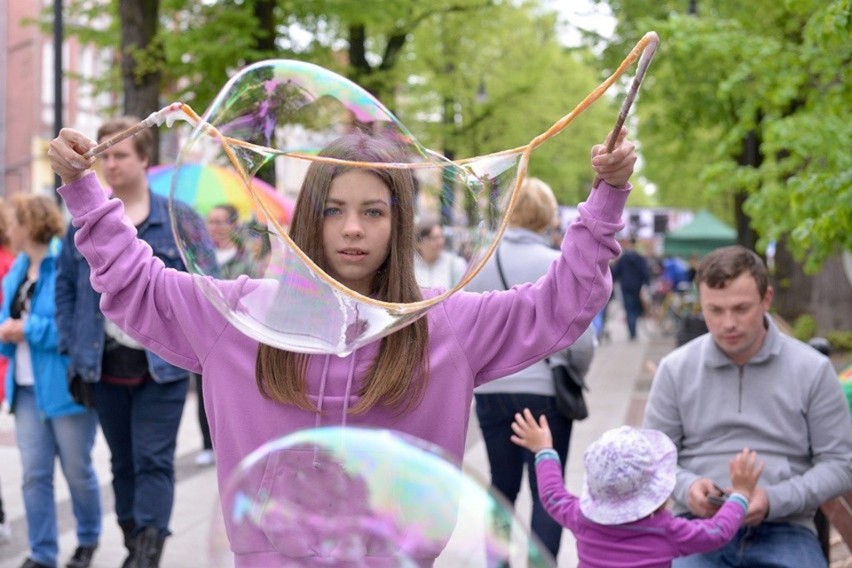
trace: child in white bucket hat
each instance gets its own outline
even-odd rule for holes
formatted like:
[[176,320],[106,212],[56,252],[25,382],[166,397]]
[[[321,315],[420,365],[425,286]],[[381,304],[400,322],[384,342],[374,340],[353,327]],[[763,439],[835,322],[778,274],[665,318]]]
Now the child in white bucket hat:
[[763,462],[758,463],[756,453],[746,448],[734,457],[729,463],[732,491],[713,517],[708,519],[687,519],[675,517],[665,507],[675,484],[677,454],[675,446],[667,436],[660,431],[623,426],[606,432],[586,449],[584,456],[585,474],[581,496],[571,495],[564,486],[560,461],[552,447],[552,439],[545,415],[537,422],[528,408],[516,415],[511,440],[535,453],[539,497],[546,511],[563,526],[571,530],[576,539],[580,566],[585,568],[606,567],[666,567],[675,558],[719,548],[731,540],[740,526],[748,509],[750,497],[763,470]]

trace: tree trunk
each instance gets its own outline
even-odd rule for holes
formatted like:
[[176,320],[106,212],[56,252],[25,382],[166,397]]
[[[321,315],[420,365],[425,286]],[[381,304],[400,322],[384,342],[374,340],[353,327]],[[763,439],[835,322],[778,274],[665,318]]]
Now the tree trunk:
[[[161,74],[159,70],[163,58],[161,48],[157,47],[152,52],[152,44],[158,30],[159,0],[119,0],[119,15],[121,23],[121,66],[124,97],[124,113],[143,119],[160,109],[159,97]],[[157,65],[146,64],[143,68],[134,53],[143,49],[148,57],[155,57],[158,61]],[[154,128],[154,150],[151,161],[151,165],[159,163],[159,132]]]
[[[275,17],[275,0],[256,0],[254,7],[254,14],[257,24],[257,29],[252,37],[255,44],[255,48],[260,54],[260,58],[272,57],[274,52],[277,38],[277,23]],[[256,177],[277,188],[276,160],[271,160],[255,173]],[[262,145],[269,143],[265,140],[252,141]],[[257,62],[248,59],[247,63]]]
[[814,277],[811,304],[811,312],[815,317],[818,329],[821,334],[831,331],[851,329],[850,314],[852,314],[852,284],[846,276],[841,256],[837,255],[826,260],[820,272]]
[[774,270],[771,278],[775,293],[773,305],[778,314],[792,325],[800,315],[812,313],[812,293],[814,286],[814,279],[804,273],[801,263],[796,261],[782,240],[777,243],[774,261]]
[[[744,212],[743,205],[749,195],[739,190],[734,196],[735,202],[736,226],[738,237],[738,243],[751,250],[755,250],[757,239],[757,235],[751,224],[751,218]],[[761,141],[756,131],[753,130],[748,133],[743,141],[743,150],[739,162],[743,166],[758,168],[762,162],[762,156],[760,150]]]
[[275,14],[275,0],[256,0],[254,7],[254,13],[258,26],[258,30],[254,36],[257,49],[262,52],[272,54],[275,50],[275,43],[277,38]]

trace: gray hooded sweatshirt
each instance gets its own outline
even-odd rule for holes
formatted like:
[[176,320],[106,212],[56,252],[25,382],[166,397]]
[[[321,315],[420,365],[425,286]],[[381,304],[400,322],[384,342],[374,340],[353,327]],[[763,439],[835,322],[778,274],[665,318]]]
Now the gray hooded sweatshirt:
[[710,334],[706,334],[677,349],[662,360],[654,380],[645,412],[644,427],[662,430],[673,440],[679,451],[677,482],[674,490],[675,514],[687,512],[688,487],[699,478],[709,478],[722,488],[731,486],[728,461],[745,447],[755,450],[766,465],[758,485],[766,490],[769,503],[767,522],[786,522],[804,526],[815,532],[813,518],[820,504],[852,489],[852,419],[837,376],[828,358],[802,342],[781,334],[771,318],[766,317],[768,332],[761,350],[743,367],[738,367],[718,347]]

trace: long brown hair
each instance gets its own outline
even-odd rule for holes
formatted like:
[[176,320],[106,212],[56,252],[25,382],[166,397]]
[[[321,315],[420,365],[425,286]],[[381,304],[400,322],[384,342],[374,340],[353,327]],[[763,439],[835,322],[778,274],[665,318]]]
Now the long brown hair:
[[[352,413],[364,412],[377,404],[408,411],[421,400],[428,380],[428,325],[425,318],[421,318],[382,339],[377,357],[370,366],[364,386],[359,393],[361,401],[351,409]],[[414,275],[414,179],[410,169],[366,169],[385,183],[391,192],[391,235],[388,256],[373,278],[371,296],[384,301],[402,303],[420,301],[422,297]],[[308,168],[295,208],[289,234],[295,243],[320,267],[327,269],[322,237],[323,211],[332,180],[353,168],[344,165],[315,161]],[[260,344],[256,362],[256,378],[259,390],[264,397],[310,410],[317,410],[306,395],[306,374],[310,356]],[[382,163],[405,161],[401,149],[390,142],[371,137],[363,133],[352,133],[337,139],[324,149],[319,155],[343,160]]]

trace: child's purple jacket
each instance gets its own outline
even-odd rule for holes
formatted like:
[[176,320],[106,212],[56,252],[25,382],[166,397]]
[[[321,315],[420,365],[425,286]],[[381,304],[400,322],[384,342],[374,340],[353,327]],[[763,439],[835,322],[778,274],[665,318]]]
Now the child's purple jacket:
[[561,525],[572,532],[577,542],[579,568],[663,568],[670,567],[674,558],[718,549],[727,544],[736,534],[746,514],[745,507],[730,498],[712,518],[691,520],[674,516],[666,509],[634,522],[617,525],[603,525],[592,521],[582,514],[578,497],[568,492],[564,486],[560,460],[548,458],[539,460],[536,465],[539,497],[545,510]]
[[[220,491],[239,462],[260,445],[300,429],[344,423],[343,410],[355,406],[367,369],[377,352],[378,342],[363,347],[347,357],[312,356],[306,376],[307,391],[312,402],[323,407],[322,415],[263,398],[256,385],[255,364],[258,343],[237,330],[212,306],[190,274],[165,268],[143,241],[136,240],[134,227],[125,217],[120,200],[107,198],[93,173],[59,189],[78,229],[75,244],[91,265],[91,285],[102,294],[101,308],[105,315],[150,350],[178,366],[203,375],[204,400],[216,454]],[[346,418],[345,423],[398,430],[440,446],[461,462],[474,386],[518,371],[552,353],[564,349],[580,336],[610,297],[612,286],[609,263],[621,251],[614,236],[623,226],[622,213],[629,190],[615,189],[602,182],[579,207],[579,219],[568,229],[561,248],[562,254],[539,281],[508,290],[481,294],[458,292],[428,311],[430,377],[423,401],[407,414],[380,406]],[[230,541],[239,567],[281,565],[281,558],[267,543]],[[303,566],[320,553],[308,542],[299,550],[287,550]],[[216,282],[227,299],[240,293],[247,280]],[[343,399],[349,385],[352,394],[346,406]]]

